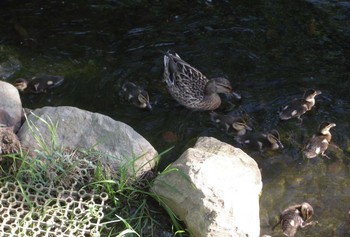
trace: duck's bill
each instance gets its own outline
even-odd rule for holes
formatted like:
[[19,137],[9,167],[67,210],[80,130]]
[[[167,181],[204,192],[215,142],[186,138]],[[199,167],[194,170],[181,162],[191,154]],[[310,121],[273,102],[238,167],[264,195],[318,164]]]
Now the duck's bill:
[[283,149],[284,148],[283,144],[279,141],[277,142],[280,149]]
[[250,126],[246,125],[245,124],[245,128],[249,131],[252,131],[253,130]]
[[235,92],[231,92],[233,93],[231,94],[239,100],[242,98],[241,95]]
[[151,112],[153,109],[150,103],[147,103],[146,105],[147,109],[149,109]]

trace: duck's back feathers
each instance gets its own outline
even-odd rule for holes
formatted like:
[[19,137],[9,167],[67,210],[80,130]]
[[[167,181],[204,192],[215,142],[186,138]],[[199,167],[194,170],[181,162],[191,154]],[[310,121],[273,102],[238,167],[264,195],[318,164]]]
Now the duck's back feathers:
[[184,61],[176,54],[167,53],[164,57],[164,79],[167,85],[169,93],[182,105],[191,109],[196,109],[195,104],[203,100],[204,96],[204,89],[208,81],[208,80],[201,72]]
[[317,133],[310,138],[307,143],[303,152],[306,158],[313,158],[319,155],[325,156],[328,157],[325,153],[325,152],[328,148],[330,141],[331,143],[332,136],[330,132],[331,128],[336,126],[336,124],[335,123],[331,123],[326,121],[326,122],[321,123],[318,133]]
[[152,108],[149,102],[149,96],[147,91],[133,83],[126,81],[122,86],[122,90],[120,94],[124,99],[125,100],[136,107],[141,108],[147,108],[151,110]]
[[192,110],[213,110],[219,107],[221,103],[221,100],[218,93],[231,93],[232,88],[229,81],[224,78],[217,78],[209,80],[198,70],[183,60],[175,53],[167,52],[164,56],[164,80],[166,83],[170,95],[180,104]]
[[313,158],[319,155],[324,153],[327,149],[329,145],[330,139],[325,136],[313,136],[307,143],[303,152],[306,158]]
[[304,99],[295,99],[291,101],[280,110],[279,116],[281,120],[288,120],[294,118],[299,117],[307,111],[309,110],[309,108],[306,100]]
[[27,80],[23,78],[18,78],[15,82],[15,86],[20,90],[25,92],[38,93],[42,93],[46,92],[51,89],[59,86],[63,84],[64,80],[64,76],[43,75],[33,76],[30,80]]

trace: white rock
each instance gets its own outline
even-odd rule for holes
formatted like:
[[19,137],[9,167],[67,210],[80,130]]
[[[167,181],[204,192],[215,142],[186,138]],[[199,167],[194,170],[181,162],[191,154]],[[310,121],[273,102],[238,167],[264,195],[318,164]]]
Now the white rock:
[[[259,207],[259,198],[262,188],[261,174],[256,162],[240,149],[219,141],[214,138],[203,137],[199,138],[194,148],[191,148],[184,152],[179,159],[172,164],[171,167],[179,170],[179,172],[171,172],[165,175],[161,175],[156,178],[152,191],[161,196],[166,204],[170,206],[175,213],[185,222],[188,228],[195,237],[214,236],[224,237],[241,236],[258,237],[260,232]],[[185,178],[187,175],[190,181]]]

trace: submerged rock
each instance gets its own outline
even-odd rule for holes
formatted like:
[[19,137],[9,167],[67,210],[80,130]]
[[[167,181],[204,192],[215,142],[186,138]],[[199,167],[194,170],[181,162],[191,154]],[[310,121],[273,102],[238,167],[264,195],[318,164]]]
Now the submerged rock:
[[233,147],[214,138],[200,137],[194,147],[185,151],[178,160],[173,163],[170,168],[179,171],[173,171],[157,177],[151,190],[159,195],[163,200],[174,212],[180,219],[184,221],[192,234],[197,237],[219,236],[254,237],[258,237],[260,232],[259,209],[259,196],[262,189],[262,184],[260,171],[255,160],[250,157],[240,149]]
[[6,80],[12,76],[18,71],[19,71],[21,67],[21,63],[18,59],[13,57],[9,57],[6,61],[0,62],[0,79]]

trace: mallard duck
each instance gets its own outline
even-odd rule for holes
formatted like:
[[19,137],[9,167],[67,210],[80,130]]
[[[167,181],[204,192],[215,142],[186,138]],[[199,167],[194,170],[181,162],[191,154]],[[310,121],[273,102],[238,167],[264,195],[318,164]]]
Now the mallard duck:
[[261,151],[263,151],[265,148],[273,150],[282,149],[284,148],[283,144],[281,143],[279,134],[277,130],[274,129],[268,132],[261,132],[247,133],[246,135],[240,136],[235,138],[236,141],[244,146],[245,146],[257,149]]
[[64,77],[60,76],[45,75],[41,75],[39,76],[35,76],[29,80],[22,78],[20,78],[16,79],[14,84],[17,89],[23,92],[39,93],[43,93],[47,91],[48,90],[61,85],[64,81]]
[[321,91],[316,90],[312,89],[308,89],[304,94],[303,98],[299,99],[295,99],[291,101],[284,106],[279,113],[279,116],[281,120],[288,120],[293,118],[297,118],[301,120],[300,116],[312,109],[312,108],[315,104],[315,98],[316,96],[321,94]]
[[232,88],[230,82],[224,78],[214,78],[210,80],[205,77],[200,71],[193,67],[183,60],[181,59],[179,55],[168,51],[164,56],[164,81],[166,82],[168,90],[172,97],[179,103],[189,109],[200,111],[217,109],[222,102],[218,93],[223,93],[236,96],[239,100],[241,97],[237,94],[232,92]]
[[314,212],[312,207],[309,203],[305,202],[304,203],[296,205],[291,206],[286,209],[280,214],[279,221],[277,224],[272,227],[272,231],[273,230],[280,224],[284,235],[288,237],[294,237],[296,233],[298,228],[303,228],[307,226],[316,224],[317,222],[315,221],[307,222],[312,216]]
[[211,121],[215,123],[228,134],[236,136],[240,136],[245,135],[247,131],[251,131],[252,129],[251,127],[247,125],[247,124],[242,117],[231,115],[222,115],[217,113],[213,111],[210,112],[210,117]]
[[307,143],[303,152],[304,156],[308,158],[313,158],[317,156],[318,155],[320,155],[324,157],[329,158],[325,153],[331,140],[332,136],[330,132],[331,128],[336,126],[336,123],[324,122],[319,126],[319,131],[309,139]]
[[149,96],[147,92],[142,88],[131,82],[125,82],[122,86],[122,95],[125,99],[126,100],[133,105],[139,108],[147,108],[151,110],[153,108],[152,107],[149,102]]

